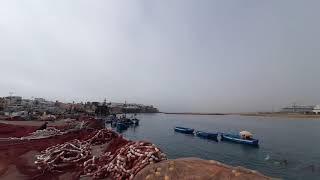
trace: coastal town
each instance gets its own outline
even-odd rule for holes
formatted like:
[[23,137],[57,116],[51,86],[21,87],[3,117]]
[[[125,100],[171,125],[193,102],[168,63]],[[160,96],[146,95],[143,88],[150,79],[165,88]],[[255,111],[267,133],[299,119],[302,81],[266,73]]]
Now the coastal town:
[[[225,176],[233,176],[238,178],[261,179],[271,179],[263,174],[248,169],[229,166],[216,161],[193,158],[183,158],[168,160],[165,152],[151,142],[141,140],[136,142],[125,138],[121,133],[128,129],[133,129],[139,126],[139,120],[135,115],[139,113],[159,113],[158,109],[154,106],[131,103],[119,103],[109,102],[105,99],[100,102],[75,102],[69,103],[47,100],[43,98],[35,98],[27,99],[20,96],[0,97],[0,177],[6,179],[19,176],[19,179],[47,179],[54,175],[61,179],[103,179],[107,178],[114,179],[174,179],[180,176],[187,177],[189,173],[195,173],[202,177],[206,177],[215,172],[221,173],[221,178]],[[303,106],[295,104],[282,108],[279,114],[318,115],[319,106]],[[195,135],[205,139],[210,139],[212,134],[196,131]],[[196,164],[200,167],[206,167],[215,170],[204,172],[196,166],[186,168],[187,164]],[[221,140],[225,141],[228,135],[224,133]],[[184,129],[177,131],[177,126],[174,131],[185,133]],[[177,176],[176,171],[185,172]],[[229,115],[227,114],[213,114],[217,115]],[[251,140],[258,141],[251,138],[245,142]],[[155,169],[155,173],[149,173]],[[131,118],[126,115],[130,114]]]
[[[166,160],[166,155],[153,144],[145,141],[133,141],[126,139],[120,134],[110,128],[106,128],[107,117],[112,117],[116,126],[122,125],[121,128],[127,123],[131,123],[135,126],[139,126],[139,119],[132,120],[120,114],[153,113],[157,113],[158,109],[152,106],[148,106],[140,104],[118,103],[107,102],[105,99],[103,102],[65,103],[57,101],[49,101],[43,98],[39,98],[25,99],[20,96],[9,96],[0,98],[0,179],[50,179],[53,175],[60,179],[78,179],[83,178],[102,179],[106,178],[117,179],[132,179],[142,169],[150,164]],[[118,113],[122,119],[117,118]]]
[[0,120],[8,118],[14,119],[35,120],[51,120],[60,119],[64,117],[72,117],[84,115],[91,116],[107,116],[111,114],[134,113],[156,113],[160,111],[151,105],[147,105],[130,103],[119,103],[109,102],[105,99],[101,102],[94,102],[66,103],[58,101],[50,101],[43,98],[38,98],[26,99],[19,96],[8,96],[6,97],[0,97]]

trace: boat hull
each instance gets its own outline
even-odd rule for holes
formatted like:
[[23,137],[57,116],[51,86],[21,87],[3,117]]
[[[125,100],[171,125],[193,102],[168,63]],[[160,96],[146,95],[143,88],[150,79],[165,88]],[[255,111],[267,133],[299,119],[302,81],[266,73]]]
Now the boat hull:
[[227,134],[221,134],[221,140],[223,141],[227,141],[243,144],[249,145],[258,146],[259,142],[259,140],[255,139],[250,140],[242,139],[240,138],[242,137],[237,137],[233,135]]
[[193,134],[194,133],[194,129],[189,128],[175,127],[174,131],[175,130],[177,132],[187,134]]
[[219,133],[210,133],[199,131],[196,132],[196,136],[197,136],[201,138],[208,139],[217,140],[218,134]]
[[117,123],[116,126],[117,129],[120,130],[125,130],[129,127],[124,123]]

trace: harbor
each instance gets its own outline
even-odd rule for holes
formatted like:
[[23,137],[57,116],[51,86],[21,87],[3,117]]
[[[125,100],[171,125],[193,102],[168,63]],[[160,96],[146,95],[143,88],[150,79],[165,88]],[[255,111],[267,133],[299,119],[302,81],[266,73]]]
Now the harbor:
[[[245,168],[235,167],[229,166],[214,160],[208,160],[196,158],[182,158],[168,159],[167,154],[158,146],[150,141],[134,139],[126,136],[125,133],[132,131],[131,127],[126,131],[117,132],[104,126],[113,123],[124,123],[129,122],[138,129],[137,118],[130,119],[125,117],[125,115],[120,115],[120,118],[109,122],[113,116],[102,119],[87,116],[72,120],[68,119],[62,119],[52,123],[47,123],[40,125],[39,121],[1,121],[0,132],[0,179],[51,179],[54,177],[58,179],[158,179],[184,179],[192,174],[202,178],[206,178],[213,175],[218,172],[217,178],[222,178],[226,176],[230,176],[236,179],[271,179],[259,173]],[[203,174],[203,168],[211,169]],[[192,164],[198,164],[195,166],[189,166]],[[146,122],[144,118],[142,125]],[[183,172],[178,174],[175,172]]]
[[[206,164],[206,168],[212,167],[223,174],[240,179],[249,174],[252,179],[274,177],[294,179],[300,175],[312,177],[319,175],[320,165],[304,156],[305,159],[297,159],[302,147],[320,148],[292,136],[284,136],[281,129],[287,128],[290,134],[303,134],[302,129],[294,128],[301,126],[319,122],[309,118],[303,119],[290,119],[272,117],[230,114],[160,113],[152,106],[148,106],[125,103],[109,103],[105,100],[101,102],[71,103],[53,102],[44,99],[24,100],[22,98],[9,96],[5,100],[0,121],[0,153],[1,162],[0,177],[7,178],[14,176],[35,179],[42,179],[57,176],[62,179],[67,177],[74,179],[139,179],[143,177],[151,179],[178,178],[174,172],[160,169],[165,167],[172,168],[172,163],[179,165],[174,167],[183,170],[183,164],[199,163],[199,166]],[[186,172],[181,174],[180,179],[192,171],[196,174],[202,174],[200,169],[193,167]],[[150,175],[150,167],[161,168]],[[294,112],[301,115],[316,115],[304,112]],[[294,146],[296,141],[305,145],[301,146]],[[320,134],[314,134],[312,138],[319,138]],[[299,175],[292,171],[298,169]],[[318,156],[316,151],[312,156]],[[309,107],[308,112],[314,111]],[[271,127],[273,133],[268,132]],[[290,143],[283,146],[283,142]],[[244,168],[237,169],[238,165]],[[25,102],[29,102],[27,107]]]
[[[147,135],[139,138],[129,137],[127,133],[139,131],[148,123],[148,115],[159,115],[158,110],[152,106],[148,106],[124,103],[107,103],[105,99],[103,102],[70,103],[54,102],[39,98],[30,100],[15,96],[2,97],[0,120],[0,179],[7,179],[120,179],[185,179],[191,172],[199,177],[206,178],[215,174],[214,172],[219,172],[218,177],[230,176],[236,179],[269,179],[269,177],[249,169],[229,166],[214,160],[202,159],[191,156],[186,159],[182,157],[168,158],[169,154],[156,142]],[[175,131],[205,139],[217,140],[218,135],[188,128],[176,127]],[[185,169],[185,164],[199,164],[196,166]],[[209,168],[209,172],[202,174],[203,168]],[[154,128],[153,133],[160,132]],[[177,175],[178,170],[184,172]],[[157,169],[151,173],[150,169]]]

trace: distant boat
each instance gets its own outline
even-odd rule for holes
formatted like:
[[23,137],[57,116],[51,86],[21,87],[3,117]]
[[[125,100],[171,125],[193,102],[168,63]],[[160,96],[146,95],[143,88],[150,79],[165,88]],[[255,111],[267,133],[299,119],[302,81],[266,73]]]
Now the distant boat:
[[119,122],[116,123],[116,128],[119,130],[126,130],[128,127],[125,123]]
[[196,133],[195,134],[199,137],[207,139],[217,140],[218,134],[219,133],[211,133],[200,131],[196,131]]
[[131,116],[130,120],[132,123],[132,124],[136,126],[139,125],[140,120],[136,118],[136,115],[138,114],[135,114]]
[[175,130],[177,132],[188,134],[193,134],[194,133],[194,129],[190,128],[179,127],[175,127],[174,131]]
[[132,120],[134,124],[135,125],[139,125],[140,120],[136,118],[132,119]]
[[242,131],[238,134],[240,135],[224,133],[221,134],[221,140],[224,141],[229,141],[237,143],[245,144],[249,145],[258,146],[259,142],[259,140],[257,139],[253,139],[251,133],[247,131]]

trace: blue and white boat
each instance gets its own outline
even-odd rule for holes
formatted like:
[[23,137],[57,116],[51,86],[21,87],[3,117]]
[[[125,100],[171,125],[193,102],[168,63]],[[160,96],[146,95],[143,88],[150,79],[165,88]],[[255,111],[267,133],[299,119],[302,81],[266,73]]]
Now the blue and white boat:
[[221,134],[221,140],[224,141],[229,141],[237,143],[250,145],[257,146],[259,145],[259,140],[257,139],[253,139],[251,133],[247,131],[242,131],[238,134],[240,135],[224,133]]
[[175,127],[174,130],[177,132],[188,134],[193,134],[194,133],[194,129],[190,128],[179,127]]
[[217,140],[218,134],[219,133],[212,133],[200,131],[196,131],[196,136],[207,139]]

